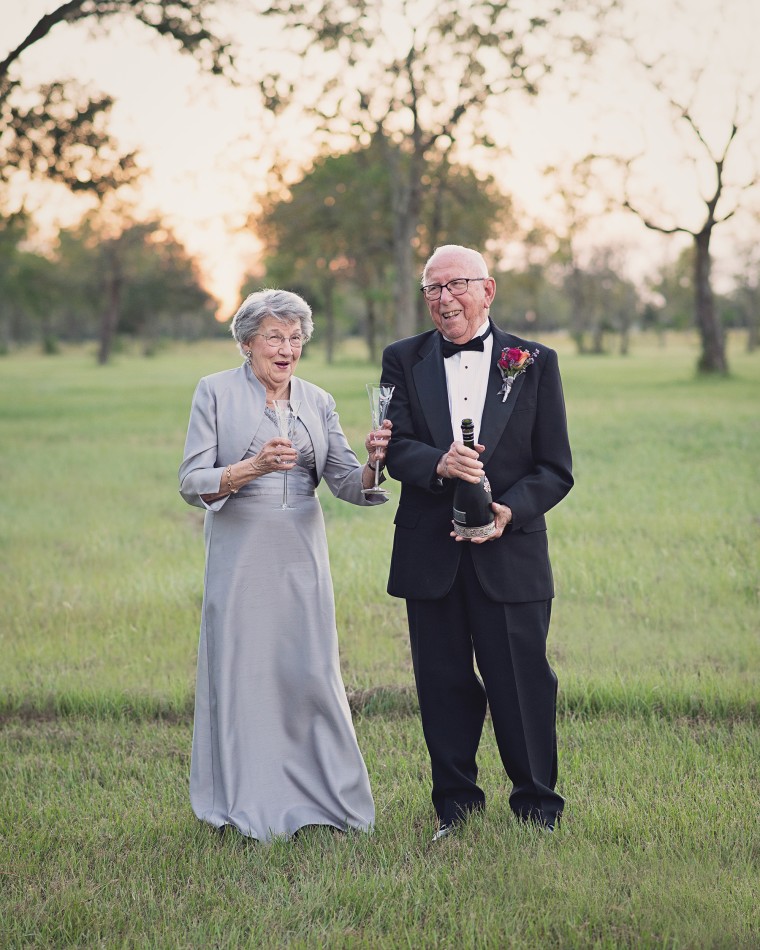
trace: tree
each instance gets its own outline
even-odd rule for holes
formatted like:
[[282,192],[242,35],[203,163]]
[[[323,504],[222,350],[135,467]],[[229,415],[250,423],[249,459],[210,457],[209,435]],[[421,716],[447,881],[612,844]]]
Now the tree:
[[36,102],[24,107],[16,105],[12,96],[0,100],[0,182],[8,180],[14,172],[23,171],[30,177],[61,183],[74,193],[88,193],[101,200],[110,192],[136,181],[140,174],[135,152],[121,153],[107,129],[108,120],[114,103],[111,97],[104,95],[92,96],[75,83],[56,82],[39,87]]
[[134,180],[139,172],[134,153],[119,154],[107,130],[107,118],[114,101],[104,93],[93,93],[71,80],[61,80],[32,89],[27,89],[17,74],[21,55],[60,25],[82,22],[107,23],[128,15],[160,35],[172,38],[180,50],[195,57],[202,66],[215,74],[232,68],[230,45],[217,38],[209,25],[207,12],[213,5],[213,0],[68,0],[40,19],[25,38],[0,61],[0,185],[20,169],[30,176],[59,182],[76,192],[93,193],[99,197],[118,186]]
[[[364,327],[371,358],[376,359],[378,334],[384,331],[378,316],[390,301],[395,274],[391,204],[392,175],[384,156],[394,147],[374,141],[369,147],[319,159],[305,176],[291,187],[286,198],[269,197],[255,221],[256,231],[270,250],[265,262],[267,278],[291,287],[298,284],[326,316],[327,360],[332,359],[335,346],[336,303],[341,290],[361,298],[364,306]],[[499,234],[508,221],[512,207],[489,176],[476,176],[471,169],[450,164],[444,156],[433,156],[426,163],[423,178],[426,190],[420,216],[418,251],[426,256],[434,244],[454,239],[478,245]]]
[[530,261],[521,266],[513,266],[503,271],[495,271],[497,294],[491,309],[491,314],[499,325],[508,327],[519,335],[534,337],[541,332],[554,331],[569,324],[568,296],[556,282],[550,279],[551,268],[538,261]]
[[204,69],[216,74],[222,74],[233,65],[230,44],[219,39],[212,30],[206,13],[213,5],[213,0],[67,0],[38,21],[26,37],[0,61],[0,81],[7,77],[11,68],[25,50],[46,37],[59,24],[89,21],[98,23],[124,16],[130,16],[162,36],[169,36],[177,42],[179,50],[195,57]]
[[[210,26],[209,15],[215,0],[67,0],[41,18],[26,37],[0,61],[0,216],[10,213],[5,185],[18,173],[64,185],[73,192],[94,196],[105,222],[104,206],[114,204],[121,188],[134,183],[141,173],[135,152],[122,152],[108,130],[108,121],[113,102],[111,97],[84,87],[70,79],[61,79],[30,90],[18,76],[22,54],[63,24],[73,25],[82,22],[103,25],[114,23],[121,17],[131,17],[159,35],[173,40],[180,51],[193,56],[202,66],[215,75],[232,69],[230,45],[217,37]],[[110,274],[111,305],[103,310],[99,359],[106,362],[120,312],[119,254],[115,254],[105,272]],[[116,253],[119,242],[106,244],[103,252]]]
[[[439,0],[434,4],[400,0],[394,5],[363,0],[271,0],[262,12],[283,24],[301,76],[312,52],[318,53],[323,74],[316,82],[295,84],[283,71],[273,71],[259,84],[267,105],[275,111],[291,105],[304,85],[319,92],[309,105],[324,136],[333,142],[340,137],[365,144],[375,140],[386,149],[384,160],[390,172],[396,332],[403,337],[414,332],[416,322],[415,257],[425,193],[426,160],[435,151],[445,154],[458,139],[470,145],[492,146],[492,139],[483,131],[486,109],[500,105],[509,92],[535,93],[552,60],[584,44],[560,32],[568,6],[553,0],[536,0],[528,14],[511,3],[488,0]],[[334,65],[334,78],[324,83],[325,63]],[[586,11],[602,6],[604,0],[581,4]]]
[[654,295],[653,312],[656,322],[656,329],[661,332],[669,329],[683,330],[694,325],[694,249],[691,245],[684,248],[675,260],[662,265],[655,277],[649,284],[649,289]]
[[749,87],[756,56],[755,38],[760,21],[760,10],[755,0],[734,0],[728,3],[708,4],[696,15],[692,4],[671,0],[647,11],[619,8],[619,16],[610,20],[607,28],[617,44],[615,56],[627,57],[645,81],[640,94],[648,93],[646,135],[638,149],[632,148],[618,163],[623,173],[621,204],[652,231],[665,235],[686,235],[693,248],[693,320],[699,332],[701,347],[697,368],[700,373],[725,375],[728,371],[724,333],[714,291],[712,275],[713,239],[717,229],[743,209],[748,191],[758,183],[756,89]]
[[[694,273],[693,277],[695,318],[701,341],[701,352],[697,369],[702,373],[725,375],[728,371],[724,333],[717,312],[711,277],[712,260],[710,246],[714,229],[734,216],[739,206],[737,197],[728,210],[719,213],[718,207],[724,197],[726,164],[730,150],[740,130],[740,119],[735,111],[723,147],[716,151],[709,145],[690,107],[670,97],[669,101],[677,116],[686,124],[702,147],[713,167],[714,172],[713,187],[702,198],[704,213],[701,224],[695,229],[681,224],[670,226],[657,222],[626,194],[624,206],[637,215],[647,228],[668,235],[682,233],[690,236],[693,242]],[[757,182],[754,177],[742,186],[741,191],[752,186]]]
[[747,352],[754,352],[760,344],[760,253],[756,244],[752,243],[741,249],[738,255],[738,266],[734,274],[734,289],[731,295],[731,299],[741,318],[741,322],[747,328]]
[[292,289],[300,288],[325,320],[326,359],[332,362],[336,341],[336,295],[339,282],[354,278],[368,305],[371,336],[375,331],[374,292],[381,286],[390,243],[386,209],[390,183],[384,169],[361,149],[340,155],[323,157],[283,196],[269,194],[253,224],[268,250],[265,260],[267,280]]
[[144,337],[146,352],[150,352],[159,333],[170,333],[173,321],[186,319],[188,314],[200,314],[205,324],[211,321],[212,299],[201,286],[196,265],[169,229],[158,219],[133,223],[126,215],[121,221],[112,220],[106,225],[101,217],[92,212],[74,229],[62,231],[56,259],[61,300],[76,313],[90,313],[90,328],[98,328],[98,361],[104,364],[109,359],[116,332]]
[[[599,206],[599,192],[594,188],[593,156],[585,156],[573,164],[568,173],[554,166],[544,168],[544,176],[553,183],[554,199],[558,221],[553,230],[554,248],[549,257],[549,271],[557,274],[557,279],[567,295],[569,306],[569,329],[579,353],[592,352],[600,353],[603,349],[603,315],[592,299],[594,292],[592,270],[590,264],[591,252],[587,250],[585,256],[590,262],[585,268],[583,246],[591,224],[605,209],[604,202]],[[588,338],[590,333],[592,341],[590,349]]]
[[592,341],[590,352],[597,354],[604,352],[604,333],[615,332],[619,334],[621,356],[629,352],[631,328],[641,310],[639,296],[634,284],[621,275],[622,266],[620,250],[613,246],[596,248],[589,264],[581,277],[585,285],[584,294],[588,309]]

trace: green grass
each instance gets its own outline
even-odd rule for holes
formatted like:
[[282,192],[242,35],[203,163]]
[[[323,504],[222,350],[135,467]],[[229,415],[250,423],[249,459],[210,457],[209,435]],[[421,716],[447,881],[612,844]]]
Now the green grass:
[[757,732],[746,723],[718,724],[686,720],[665,724],[653,717],[580,719],[562,724],[563,784],[573,807],[553,838],[514,822],[509,813],[505,783],[492,737],[487,733],[480,758],[482,780],[490,800],[485,818],[475,817],[459,837],[432,848],[426,753],[419,731],[407,720],[365,716],[356,723],[378,804],[376,834],[345,837],[322,831],[267,847],[216,833],[194,820],[187,800],[190,724],[132,724],[66,718],[48,722],[8,723],[0,736],[4,892],[0,919],[5,945],[204,946],[371,946],[752,947],[758,939],[756,810],[760,749]]
[[[82,348],[51,359],[28,350],[0,360],[0,442],[4,479],[0,517],[0,929],[7,946],[236,946],[751,947],[759,945],[757,807],[760,782],[758,726],[760,493],[760,354],[747,355],[732,342],[730,380],[697,380],[694,341],[673,338],[664,349],[642,338],[630,357],[579,357],[559,339],[575,462],[576,488],[548,518],[557,591],[549,649],[560,678],[561,790],[568,800],[565,823],[552,839],[518,826],[509,817],[506,782],[488,729],[479,763],[490,806],[460,837],[432,850],[428,768],[414,701],[403,604],[384,594],[395,504],[364,512],[321,495],[326,514],[344,672],[379,811],[375,835],[344,838],[325,833],[263,847],[216,835],[194,821],[187,798],[193,687],[203,569],[202,514],[182,503],[175,484],[192,392],[198,377],[238,362],[230,342],[177,347],[146,360],[125,352],[104,369]],[[317,348],[301,364],[302,374],[334,393],[345,429],[358,451],[369,419],[364,384],[380,374],[357,355],[328,368]]]

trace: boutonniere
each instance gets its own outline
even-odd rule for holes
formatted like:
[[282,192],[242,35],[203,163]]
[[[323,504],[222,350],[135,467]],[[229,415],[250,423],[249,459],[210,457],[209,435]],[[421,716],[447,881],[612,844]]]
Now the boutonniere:
[[535,349],[532,353],[525,349],[514,347],[505,347],[502,351],[497,364],[502,377],[503,383],[499,394],[503,394],[502,402],[506,401],[516,377],[525,372],[539,354],[539,349]]

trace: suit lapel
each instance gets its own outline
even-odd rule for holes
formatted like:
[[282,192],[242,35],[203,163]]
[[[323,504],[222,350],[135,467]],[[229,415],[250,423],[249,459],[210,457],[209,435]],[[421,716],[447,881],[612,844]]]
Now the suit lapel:
[[509,395],[505,403],[500,392],[503,381],[497,363],[503,348],[514,344],[510,336],[492,325],[494,338],[493,351],[488,384],[480,429],[479,442],[487,447],[481,458],[485,465],[501,440],[505,428],[514,409],[524,381],[524,373],[517,376],[514,381]]
[[423,413],[435,445],[443,449],[450,446],[454,438],[451,423],[446,379],[441,350],[441,336],[436,332],[430,336],[420,349],[420,361],[413,367],[412,372]]

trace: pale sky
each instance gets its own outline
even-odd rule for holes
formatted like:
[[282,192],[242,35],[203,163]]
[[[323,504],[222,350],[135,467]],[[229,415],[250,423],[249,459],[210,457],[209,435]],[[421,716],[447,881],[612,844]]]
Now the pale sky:
[[[141,192],[141,210],[160,212],[199,260],[210,291],[222,300],[222,318],[236,307],[239,282],[256,260],[260,245],[242,226],[264,186],[273,148],[286,145],[290,154],[308,159],[312,144],[299,125],[277,125],[263,112],[254,89],[234,89],[222,79],[202,78],[192,58],[175,53],[170,44],[129,20],[113,21],[96,35],[86,25],[60,26],[21,57],[16,70],[30,84],[70,76],[116,97],[112,128],[124,148],[138,148],[151,173]],[[693,166],[685,155],[700,155],[692,136],[675,134],[673,115],[630,62],[624,45],[612,45],[585,79],[576,68],[561,71],[532,102],[513,100],[507,112],[495,112],[490,119],[493,137],[511,151],[489,167],[528,214],[560,227],[562,222],[540,170],[549,163],[565,167],[588,152],[642,154],[635,182],[635,198],[660,224],[698,225],[704,209],[695,198],[698,178],[710,189],[709,166]],[[692,104],[712,150],[721,151],[728,135],[736,88],[744,90],[747,110],[751,92],[760,92],[760,1],[748,0],[690,0],[681,14],[677,0],[625,0],[625,10],[647,56],[663,56],[669,83],[679,90],[697,90]],[[684,245],[685,238],[664,239],[645,229],[629,212],[597,217],[589,231],[589,242],[622,242],[631,276],[639,276]],[[260,49],[274,56],[287,48],[287,39],[271,32],[265,37],[260,18],[239,11],[228,31],[239,45],[245,70],[254,76]],[[59,0],[0,0],[1,21],[0,54],[16,46],[42,14],[59,6]],[[760,172],[760,118],[756,112],[745,119],[726,171],[726,179],[743,182]],[[743,214],[714,233],[717,278],[730,273],[738,246],[759,230],[749,214]],[[82,209],[58,190],[37,199],[55,223],[72,224]],[[706,71],[697,87],[690,76],[700,64]],[[760,188],[751,204],[760,211]]]

